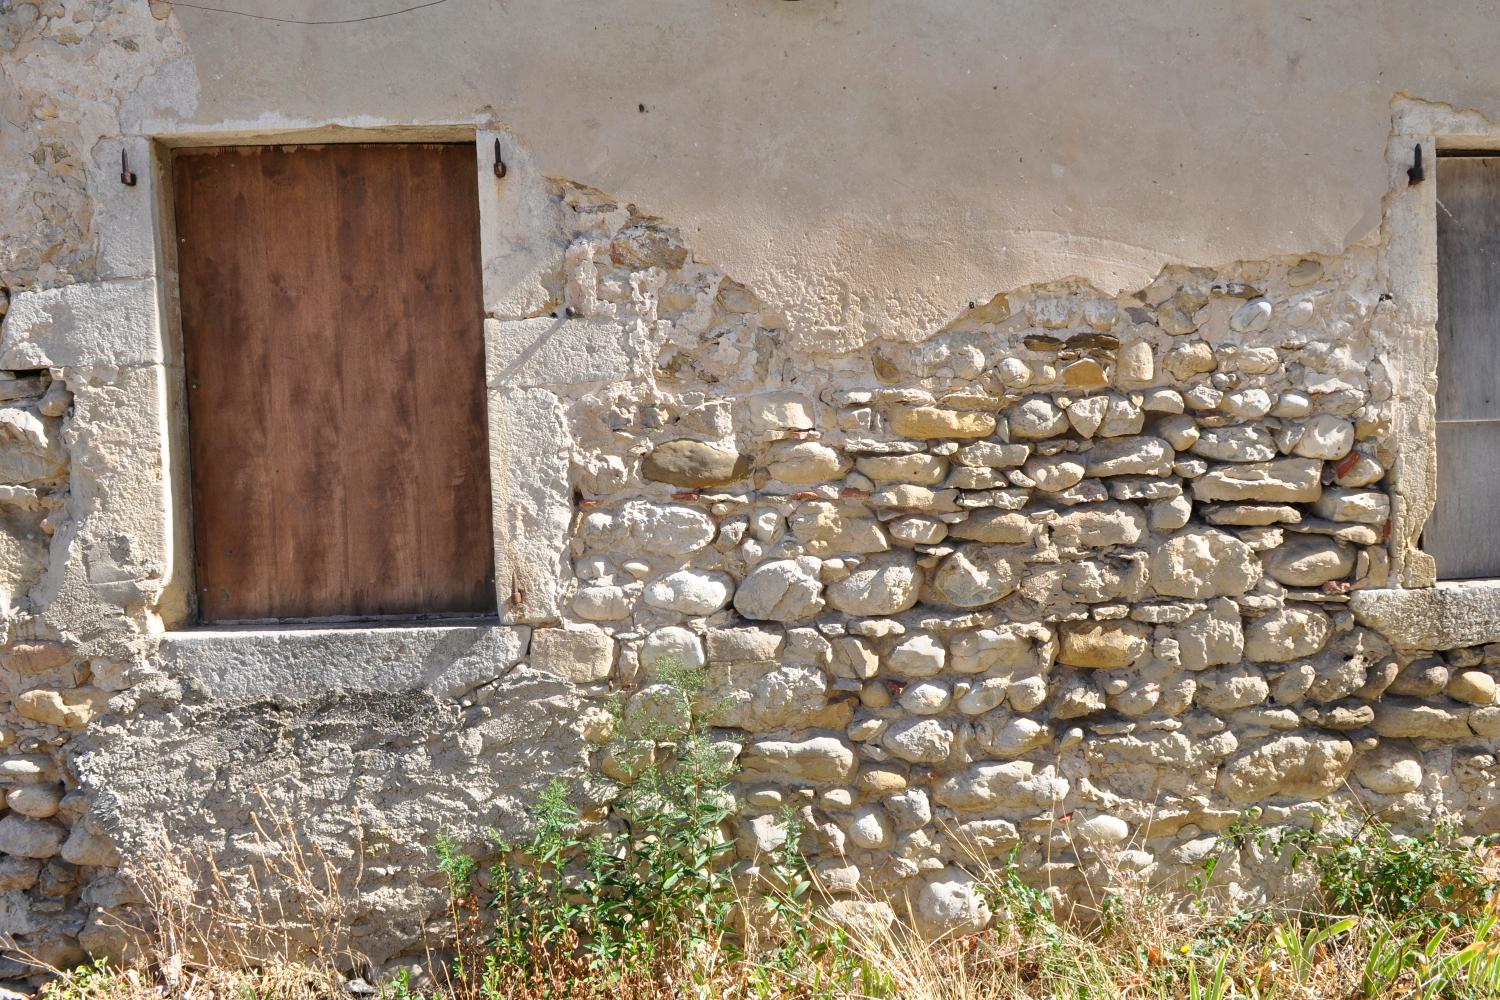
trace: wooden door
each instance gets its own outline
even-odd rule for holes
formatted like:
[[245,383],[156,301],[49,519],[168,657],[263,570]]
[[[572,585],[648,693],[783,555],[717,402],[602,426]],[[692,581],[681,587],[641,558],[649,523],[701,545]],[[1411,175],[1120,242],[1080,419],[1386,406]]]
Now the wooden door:
[[1437,175],[1439,379],[1437,393],[1438,480],[1436,506],[1423,535],[1423,548],[1435,558],[1440,579],[1462,579],[1500,576],[1500,157],[1439,157]]
[[484,383],[483,316],[479,253],[476,160],[472,144],[350,144],[178,150],[172,163],[188,406],[197,596],[200,620],[207,622],[489,613],[495,610]]

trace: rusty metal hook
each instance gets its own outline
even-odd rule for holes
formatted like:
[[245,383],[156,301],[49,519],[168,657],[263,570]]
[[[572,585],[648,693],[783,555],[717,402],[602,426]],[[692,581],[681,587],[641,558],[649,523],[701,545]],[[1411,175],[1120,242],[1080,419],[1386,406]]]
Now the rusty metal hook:
[[494,172],[497,178],[503,178],[507,175],[508,169],[503,159],[500,140],[498,137],[494,140],[495,154]]
[[120,177],[121,183],[127,186],[135,186],[137,183],[137,178],[135,173],[129,170],[126,151],[122,148],[121,155],[121,170]]

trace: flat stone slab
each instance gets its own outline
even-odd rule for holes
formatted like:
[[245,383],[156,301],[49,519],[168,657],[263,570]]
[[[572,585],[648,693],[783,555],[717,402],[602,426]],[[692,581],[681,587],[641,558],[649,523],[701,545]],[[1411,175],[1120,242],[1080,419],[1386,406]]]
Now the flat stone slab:
[[1500,580],[1440,583],[1430,588],[1360,590],[1351,594],[1350,607],[1361,623],[1376,630],[1397,647],[1412,650],[1435,651],[1478,645],[1500,641]]
[[225,703],[238,704],[269,698],[285,701],[312,699],[334,691],[388,693],[425,689],[439,696],[454,697],[503,675],[525,655],[530,627],[492,624],[447,625],[332,628],[317,627],[272,629],[232,628],[172,632],[163,637],[159,651],[163,668],[170,676],[197,681]]

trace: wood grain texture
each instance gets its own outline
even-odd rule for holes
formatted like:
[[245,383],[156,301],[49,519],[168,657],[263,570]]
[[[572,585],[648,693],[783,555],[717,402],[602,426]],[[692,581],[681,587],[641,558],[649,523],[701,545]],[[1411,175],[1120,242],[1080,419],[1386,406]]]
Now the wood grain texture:
[[1439,420],[1500,419],[1500,157],[1438,158],[1437,221],[1439,274],[1439,378],[1437,402]]
[[1500,577],[1500,468],[1500,421],[1473,422],[1440,422],[1437,429],[1438,449],[1438,482],[1435,509],[1423,533],[1423,549],[1436,558],[1439,578],[1453,580]]
[[1500,157],[1452,157],[1438,160],[1437,181],[1439,383],[1437,392],[1438,482],[1434,511],[1423,533],[1423,550],[1434,557],[1441,580],[1500,577]]
[[482,306],[474,152],[469,145],[347,145],[179,150],[173,168],[189,421],[199,620],[210,622],[492,613],[495,607],[484,389]]

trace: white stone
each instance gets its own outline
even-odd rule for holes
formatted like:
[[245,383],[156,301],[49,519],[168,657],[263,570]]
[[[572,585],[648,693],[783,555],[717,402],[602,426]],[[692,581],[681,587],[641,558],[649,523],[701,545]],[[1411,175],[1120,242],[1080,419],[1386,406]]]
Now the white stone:
[[1020,626],[1003,625],[990,628],[982,628],[960,633],[950,640],[951,669],[958,674],[975,674],[993,670],[1004,670],[1018,674],[1033,670],[1038,666],[1037,652],[1032,640]]
[[[937,485],[943,481],[948,472],[948,461],[944,458],[925,452],[918,452],[908,455],[891,455],[867,456],[859,458],[855,467],[862,474],[877,482],[903,482],[927,486]],[[982,448],[988,446],[987,442],[966,446],[966,448]]]
[[1254,500],[1278,502],[1301,502],[1316,501],[1322,493],[1320,476],[1322,464],[1319,460],[1296,457],[1278,459],[1267,462],[1216,466],[1195,480],[1192,487],[1195,498],[1206,501],[1223,500]]
[[774,444],[769,451],[767,470],[773,478],[786,483],[800,485],[819,483],[841,477],[851,464],[835,449],[817,441],[786,441]]
[[995,468],[1007,468],[1021,465],[1031,453],[1031,446],[1026,444],[1003,444],[995,442],[983,441],[965,445],[958,450],[956,457],[959,462],[969,466]]
[[1052,732],[1049,726],[1036,720],[1022,716],[1009,716],[1004,713],[992,713],[973,723],[973,742],[986,756],[1003,757],[1016,757],[1030,752],[1051,742]]
[[1245,628],[1245,654],[1249,659],[1262,662],[1287,662],[1319,652],[1326,644],[1331,632],[1331,623],[1324,613],[1314,610],[1288,607],[1250,620]]
[[911,788],[891,795],[885,799],[885,806],[899,830],[914,830],[927,826],[932,820],[932,811],[929,797],[923,789]]
[[743,579],[734,595],[734,608],[749,619],[789,622],[811,617],[823,609],[822,584],[819,575],[821,561],[812,557],[774,560],[759,564]]
[[1315,515],[1331,520],[1379,525],[1383,523],[1390,517],[1390,498],[1385,492],[1374,490],[1357,490],[1332,488],[1324,491],[1322,495],[1313,505]]
[[1294,455],[1317,459],[1334,460],[1343,458],[1352,449],[1355,438],[1355,430],[1351,421],[1329,414],[1320,414],[1303,424],[1301,436],[1292,450]]
[[734,590],[733,580],[723,572],[686,569],[666,574],[648,583],[643,593],[644,602],[654,607],[695,616],[708,616],[728,606]]
[[1152,502],[1148,508],[1148,519],[1150,530],[1159,533],[1169,533],[1184,527],[1192,516],[1192,501],[1184,495]]
[[1102,477],[1123,475],[1166,476],[1171,474],[1175,454],[1173,448],[1164,440],[1154,437],[1133,437],[1112,441],[1097,442],[1084,456],[1087,463],[1087,475]]
[[1086,438],[1092,436],[1102,423],[1107,411],[1109,400],[1107,396],[1094,396],[1074,401],[1066,410],[1067,418],[1074,431]]
[[990,509],[976,511],[949,529],[951,538],[976,541],[988,544],[1026,544],[1035,540],[1040,530],[1038,524],[1020,512]]
[[943,540],[950,530],[946,523],[935,518],[918,515],[908,515],[888,523],[886,527],[891,537],[900,542],[911,545],[934,544]]
[[592,585],[579,588],[570,604],[577,616],[590,621],[615,621],[629,616],[633,606],[632,592],[623,587],[611,585]]
[[946,662],[947,651],[939,638],[929,633],[919,632],[906,636],[894,645],[886,657],[886,666],[894,673],[908,677],[929,677],[941,672]]
[[1142,386],[1150,383],[1155,373],[1154,356],[1150,342],[1137,340],[1122,345],[1117,355],[1115,375],[1116,384],[1127,387]]
[[1129,399],[1111,395],[1104,419],[1096,432],[1099,437],[1116,437],[1136,434],[1140,432],[1144,424],[1144,410]]
[[755,394],[746,398],[744,402],[746,419],[752,429],[759,432],[788,429],[799,430],[813,429],[816,404],[805,396],[793,392],[777,391]]
[[1259,425],[1234,425],[1228,427],[1204,429],[1190,449],[1193,454],[1217,461],[1242,462],[1265,462],[1276,458],[1277,449],[1270,433]]
[[1378,747],[1374,751],[1361,755],[1356,762],[1353,771],[1354,777],[1367,788],[1379,794],[1396,795],[1414,791],[1422,785],[1423,771],[1420,756],[1406,750],[1390,747]]
[[970,716],[982,715],[998,707],[1006,698],[1010,685],[1010,678],[1000,677],[983,678],[971,687],[958,699],[957,706],[962,714]]
[[1270,396],[1264,389],[1246,389],[1227,393],[1221,405],[1223,411],[1240,420],[1255,420],[1267,416],[1273,404]]
[[1263,555],[1263,564],[1268,575],[1283,585],[1298,587],[1317,587],[1329,581],[1347,577],[1354,570],[1355,550],[1347,544],[1325,536],[1307,535],[1292,535],[1280,546]]
[[807,553],[814,556],[865,554],[886,551],[891,547],[885,531],[873,518],[855,513],[860,508],[847,508],[839,504],[815,501],[800,504],[790,518],[789,525],[793,535],[802,543]]
[[936,680],[919,680],[907,685],[897,699],[901,707],[915,715],[936,715],[945,710],[951,700],[952,690],[947,682]]
[[1125,842],[1129,836],[1129,824],[1118,817],[1100,814],[1075,822],[1073,829],[1079,840],[1093,846],[1113,846]]
[[1260,580],[1261,568],[1252,548],[1228,533],[1210,528],[1179,532],[1157,547],[1150,558],[1149,580],[1153,590],[1167,596],[1203,598],[1237,595],[1248,592]]
[[935,803],[960,811],[1024,810],[1050,806],[1066,798],[1070,785],[1068,780],[1058,775],[1052,766],[1041,767],[1030,761],[1015,760],[999,762],[983,762],[944,776],[934,785],[933,796]]
[[575,683],[597,683],[607,680],[614,665],[616,648],[614,640],[610,634],[597,626],[584,625],[564,628],[539,628],[532,631],[529,660],[533,668],[568,679]]
[[959,607],[977,607],[994,602],[1014,591],[1018,583],[1019,571],[1010,549],[999,546],[966,545],[945,558],[933,576],[932,589],[938,600]]
[[990,908],[974,878],[960,869],[950,867],[926,883],[917,894],[912,910],[917,932],[926,940],[935,940],[981,932],[987,927],[991,918]]
[[1223,714],[1263,703],[1270,695],[1270,688],[1263,674],[1251,665],[1240,663],[1217,670],[1205,672],[1197,678],[1194,703],[1216,714]]
[[685,628],[678,626],[668,626],[650,633],[642,643],[639,656],[642,664],[648,668],[657,663],[670,662],[689,670],[695,670],[705,665],[705,657],[701,641],[697,635]]
[[64,838],[63,828],[48,820],[36,819],[17,814],[9,814],[0,819],[0,855],[6,854],[23,858],[44,859],[56,856],[60,851]]
[[1049,399],[1042,397],[1034,397],[1026,400],[1010,410],[1006,416],[1011,437],[1024,440],[1048,438],[1062,433],[1068,429],[1067,415]]
[[896,721],[886,730],[880,744],[892,754],[908,762],[923,764],[938,764],[946,760],[952,751],[955,735],[954,724],[947,720],[932,718],[909,718]]
[[1202,435],[1195,418],[1182,414],[1173,414],[1156,420],[1155,430],[1173,448],[1179,451],[1185,451],[1193,447]]
[[1027,477],[1034,481],[1039,489],[1048,492],[1056,492],[1077,484],[1084,477],[1084,464],[1076,457],[1066,453],[1052,456],[1034,456],[1025,463],[1023,471]]
[[891,844],[894,833],[890,819],[884,810],[878,806],[867,806],[857,811],[849,825],[848,832],[850,841],[857,847],[869,850],[877,850],[886,848]]
[[1246,302],[1233,313],[1230,319],[1231,330],[1241,333],[1258,332],[1267,328],[1273,313],[1272,304],[1264,298],[1257,298]]
[[853,778],[856,770],[855,754],[851,745],[837,737],[820,736],[802,740],[789,740],[769,738],[754,740],[747,744],[740,758],[743,777],[760,778],[778,781],[805,782],[820,784],[845,784]]
[[865,559],[848,577],[828,585],[825,598],[832,607],[847,614],[858,615],[888,615],[907,610],[915,604],[920,593],[921,575],[910,555],[894,553]]
[[680,504],[663,504],[640,500],[631,500],[622,505],[615,519],[618,533],[607,544],[618,546],[617,551],[665,555],[686,555],[706,547],[716,537],[715,525],[708,515],[697,509]]
[[62,795],[61,786],[46,784],[34,784],[12,788],[4,798],[4,804],[16,813],[33,818],[44,819],[57,814]]
[[1218,365],[1208,344],[1200,340],[1181,342],[1167,352],[1162,361],[1162,367],[1174,378],[1180,381],[1186,380],[1195,375],[1213,371]]
[[1250,804],[1275,796],[1288,796],[1303,800],[1321,799],[1340,787],[1349,773],[1353,758],[1353,746],[1347,739],[1321,735],[1284,735],[1242,752],[1223,765],[1218,782],[1219,790],[1237,804]]
[[1104,547],[1118,545],[1132,545],[1139,541],[1145,533],[1146,521],[1144,514],[1134,505],[1119,503],[1085,505],[1065,512],[1053,522],[1052,531],[1054,542],[1063,547]]

